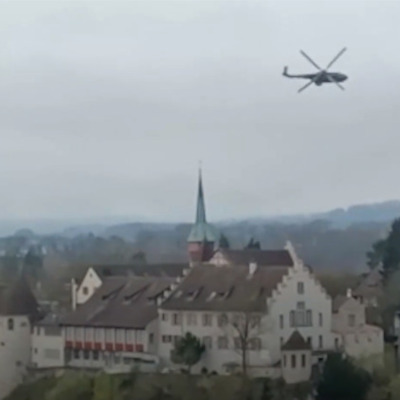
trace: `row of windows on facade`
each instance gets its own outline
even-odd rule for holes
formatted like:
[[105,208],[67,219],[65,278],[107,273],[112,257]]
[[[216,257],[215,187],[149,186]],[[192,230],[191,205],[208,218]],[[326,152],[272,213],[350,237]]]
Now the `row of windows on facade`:
[[[320,335],[318,337],[318,346],[316,346],[320,349],[322,349],[324,345],[323,341],[323,337],[324,336]],[[306,340],[309,345],[313,348],[315,348],[313,341],[311,336],[308,336]],[[285,342],[284,338],[282,337],[281,336],[280,341],[281,346],[283,346]]]
[[93,341],[98,342],[102,342],[103,340],[107,342],[128,343],[143,343],[146,331],[142,330],[113,329],[111,328],[94,328],[72,327],[66,327],[66,340],[71,341],[85,341],[89,342]]
[[[216,347],[219,349],[228,349],[231,343],[235,349],[240,349],[244,347],[250,350],[261,350],[261,339],[256,337],[250,338],[246,341],[242,340],[238,337],[233,338],[232,344],[227,336],[221,336],[216,339]],[[162,343],[169,343],[174,344],[182,337],[177,335],[162,335],[161,339]],[[213,349],[213,338],[210,336],[205,336],[202,338],[202,342],[207,349]]]
[[[13,330],[15,329],[15,322],[13,318],[8,318],[7,321],[7,329],[12,331]],[[25,321],[23,321],[20,323],[20,327],[27,327],[28,325],[29,324]]]
[[[298,368],[298,366],[299,364],[303,369],[304,368],[307,367],[307,359],[306,354],[296,355],[298,354],[294,354],[290,355],[290,367],[293,369]],[[287,359],[287,355],[285,354],[283,357],[283,367],[288,367]],[[300,361],[298,365],[297,360],[299,356],[300,360]]]
[[[289,318],[289,327],[309,327],[313,326],[312,310],[306,310],[304,301],[297,304],[297,309],[290,311]],[[247,317],[239,314],[233,317],[231,322],[226,314],[221,314],[216,317],[218,327],[224,327],[230,323],[233,325],[239,322]],[[203,313],[201,316],[202,326],[209,327],[213,326],[213,315],[209,313]],[[197,313],[188,313],[186,316],[186,325],[191,326],[197,326]],[[179,327],[182,323],[182,315],[178,313],[171,313],[171,324]],[[285,329],[285,317],[282,313],[279,317],[279,323],[280,329]],[[254,325],[259,325],[260,321],[260,316],[253,316],[251,324]],[[318,313],[318,324],[321,328],[323,325],[323,313]],[[161,317],[162,321],[168,321],[169,314],[163,313]]]
[[[226,326],[229,324],[235,324],[248,323],[252,325],[252,326],[256,326],[260,324],[260,319],[261,319],[259,315],[248,315],[236,314],[230,319],[227,314],[219,314],[217,317],[217,326],[222,327]],[[213,326],[213,314],[207,313],[203,313],[201,316],[202,326],[206,326],[210,327]],[[198,321],[198,315],[195,313],[186,313],[186,324],[189,326],[196,326]],[[181,325],[183,320],[182,318],[182,314],[176,313],[171,313],[171,324],[177,326]],[[169,313],[162,313],[161,317],[162,321],[168,322],[169,318]]]
[[104,361],[107,363],[120,364],[122,363],[126,365],[133,365],[138,362],[143,363],[154,363],[154,360],[148,360],[123,357],[120,354],[116,353],[111,354],[102,352],[95,350],[66,350],[65,357],[67,362],[74,360],[100,361]]

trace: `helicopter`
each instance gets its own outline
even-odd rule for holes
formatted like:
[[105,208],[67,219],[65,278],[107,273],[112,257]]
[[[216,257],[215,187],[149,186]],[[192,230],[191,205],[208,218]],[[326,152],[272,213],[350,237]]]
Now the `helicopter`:
[[335,56],[325,69],[323,69],[318,65],[301,49],[300,52],[311,64],[319,70],[319,73],[309,74],[298,74],[294,75],[288,73],[288,67],[286,66],[284,67],[283,76],[290,78],[298,78],[309,79],[310,81],[305,85],[298,90],[299,94],[301,92],[314,83],[315,85],[320,86],[325,83],[332,83],[336,84],[342,90],[346,89],[338,82],[343,82],[349,78],[344,74],[336,72],[328,72],[328,70],[339,58],[346,50],[346,46]]

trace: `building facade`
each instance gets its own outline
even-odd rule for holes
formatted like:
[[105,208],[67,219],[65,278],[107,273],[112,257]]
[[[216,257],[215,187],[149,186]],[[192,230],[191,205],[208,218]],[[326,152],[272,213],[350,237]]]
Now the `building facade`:
[[12,390],[26,379],[31,359],[31,331],[32,325],[39,316],[38,307],[37,303],[24,277],[20,276],[10,287],[1,287],[0,298],[0,400],[9,394]]

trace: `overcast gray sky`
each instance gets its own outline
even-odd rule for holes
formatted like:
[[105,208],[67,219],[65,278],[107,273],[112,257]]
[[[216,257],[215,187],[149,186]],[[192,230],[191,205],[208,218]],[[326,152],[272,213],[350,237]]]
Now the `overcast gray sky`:
[[[0,217],[91,217],[113,215],[139,216],[159,220],[191,220],[193,216],[198,163],[202,161],[209,219],[217,219],[316,211],[358,203],[400,198],[400,58],[397,44],[400,36],[400,1],[283,0],[255,1],[81,1],[15,1],[0,1],[0,180],[2,188],[0,199]],[[349,50],[331,69],[349,74],[345,93],[334,86],[312,87],[300,95],[296,91],[303,82],[282,78],[284,64],[293,72],[314,72],[314,68],[298,53],[301,47],[319,63],[326,64],[344,45]]]

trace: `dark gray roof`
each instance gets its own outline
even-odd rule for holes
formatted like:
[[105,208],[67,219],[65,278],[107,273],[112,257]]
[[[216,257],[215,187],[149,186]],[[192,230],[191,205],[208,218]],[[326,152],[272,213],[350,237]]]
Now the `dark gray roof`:
[[92,267],[100,277],[119,276],[135,275],[136,276],[153,276],[176,277],[180,276],[185,268],[189,268],[189,265],[186,263],[177,263],[173,264],[125,264],[109,265],[93,265]]
[[307,350],[311,350],[311,344],[305,340],[301,334],[296,330],[292,334],[289,338],[287,342],[280,348],[285,351]]
[[250,311],[265,311],[266,304],[266,300],[281,281],[283,276],[287,274],[289,267],[258,267],[253,276],[249,277],[249,267],[236,265],[219,267],[207,264],[203,264],[194,266],[169,297],[162,303],[161,308],[175,310]]
[[261,266],[293,266],[293,261],[288,251],[286,250],[268,250],[250,249],[238,250],[224,249],[220,249],[219,252],[221,252],[224,256],[231,264],[242,265],[247,265],[252,262],[254,262]]
[[2,287],[0,290],[0,315],[6,316],[9,315],[13,315],[20,316],[25,315],[35,320],[39,315],[39,306],[30,288],[28,283],[23,275],[22,275],[14,281],[9,287]]
[[59,326],[62,319],[63,318],[59,315],[52,313],[50,313],[46,315],[46,316],[36,323],[36,325],[41,326]]
[[173,278],[163,277],[109,277],[104,280],[103,284],[87,302],[80,306],[73,312],[65,317],[61,322],[62,325],[127,328],[138,329],[144,329],[148,323],[157,318],[157,311],[156,298],[162,294],[174,280]]

